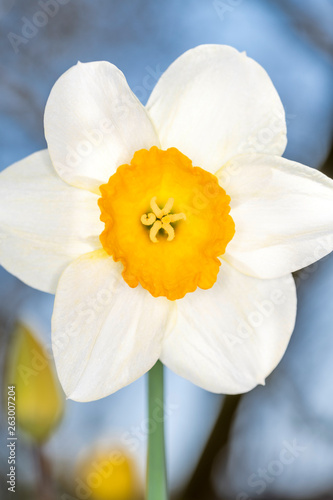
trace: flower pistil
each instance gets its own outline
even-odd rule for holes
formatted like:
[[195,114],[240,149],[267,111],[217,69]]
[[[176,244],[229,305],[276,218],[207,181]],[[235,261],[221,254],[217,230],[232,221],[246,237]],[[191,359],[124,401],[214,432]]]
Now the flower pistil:
[[175,232],[173,226],[171,226],[171,223],[186,219],[186,215],[184,213],[172,214],[170,213],[174,203],[174,198],[169,198],[165,205],[163,209],[159,208],[156,202],[157,197],[153,197],[150,202],[150,205],[153,212],[146,214],[142,215],[141,220],[142,224],[147,226],[151,226],[149,234],[150,240],[155,243],[159,242],[156,236],[161,228],[168,234],[167,241],[172,241],[175,236]]

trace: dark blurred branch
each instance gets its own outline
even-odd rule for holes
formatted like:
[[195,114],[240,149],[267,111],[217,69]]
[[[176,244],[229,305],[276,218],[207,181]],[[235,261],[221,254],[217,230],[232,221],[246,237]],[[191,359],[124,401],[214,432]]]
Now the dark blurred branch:
[[321,167],[320,166],[320,171],[321,171],[325,174],[331,178],[333,178],[333,141],[332,139],[331,147],[327,157],[325,161]]
[[193,474],[191,479],[181,497],[182,500],[215,500],[216,496],[212,487],[211,476],[212,469],[215,459],[222,449],[229,441],[230,431],[233,423],[237,408],[242,395],[236,395],[234,396],[225,396],[222,405],[221,410],[215,425],[198,464]]
[[34,451],[37,469],[37,475],[38,479],[37,484],[37,492],[36,490],[38,500],[56,500],[54,489],[54,482],[52,476],[51,467],[50,463],[48,459],[44,453],[42,448],[39,444],[34,447]]
[[333,47],[332,38],[322,28],[319,23],[314,21],[313,17],[305,12],[302,8],[297,6],[289,0],[270,0],[271,3],[287,14],[290,18],[296,30],[300,32],[307,37],[309,41],[333,60]]

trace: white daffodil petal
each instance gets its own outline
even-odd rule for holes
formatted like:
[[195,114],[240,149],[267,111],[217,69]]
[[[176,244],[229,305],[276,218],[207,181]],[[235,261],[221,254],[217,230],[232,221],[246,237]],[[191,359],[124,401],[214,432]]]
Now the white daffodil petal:
[[260,152],[281,155],[286,147],[286,127],[284,110],[279,97],[266,71],[252,59],[230,47],[218,45],[203,45],[188,51],[178,58],[164,73],[153,91],[147,104],[147,108],[155,124],[163,148],[176,147],[192,160],[194,164],[214,173],[229,159],[244,152]]
[[263,382],[280,361],[285,351],[294,327],[296,312],[296,297],[294,280],[291,275],[275,280],[260,280],[243,275],[223,261],[216,284],[209,290],[198,290],[177,302],[178,308],[177,325],[164,340],[161,358],[164,364],[178,374],[207,390],[218,393],[233,394],[246,392]]
[[46,138],[51,158],[58,173],[65,181],[78,187],[82,187],[98,192],[98,187],[107,181],[121,164],[129,163],[135,151],[155,145],[159,145],[157,135],[145,109],[130,89],[122,72],[109,62],[93,62],[84,64],[79,63],[61,76],[53,87],[46,105],[44,121]]
[[253,154],[236,157],[217,173],[220,183],[231,197],[231,215],[235,223],[236,232],[223,258],[243,273],[260,278],[276,278],[305,267],[325,256],[333,250],[333,181],[318,171],[297,163],[279,157]]
[[4,170],[0,175],[0,262],[3,267],[29,285],[46,292],[54,293],[61,273],[69,263],[81,255],[100,248],[99,234],[103,231],[104,225],[99,221],[100,213],[97,203],[98,198],[95,194],[70,186],[59,178],[52,165],[47,150],[36,153],[18,162]]
[[104,397],[131,383],[149,370],[160,356],[162,337],[167,331],[168,325],[171,320],[174,304],[163,298],[154,298],[145,290],[139,286],[133,289],[128,286],[121,276],[122,265],[113,261],[104,251],[100,250],[81,257],[67,268],[60,279],[56,294],[52,325],[52,345],[59,378],[68,398],[79,401],[90,401]]

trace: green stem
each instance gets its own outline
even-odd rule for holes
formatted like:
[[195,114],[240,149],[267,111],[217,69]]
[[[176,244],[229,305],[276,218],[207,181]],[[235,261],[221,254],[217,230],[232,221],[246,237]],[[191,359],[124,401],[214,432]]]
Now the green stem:
[[39,500],[55,500],[54,483],[52,478],[52,474],[50,465],[49,461],[43,452],[42,445],[36,444],[34,447],[34,452],[36,461],[38,477],[37,484],[37,489],[36,493]]
[[164,397],[163,374],[163,367],[162,363],[158,361],[149,373],[148,389],[148,398],[149,420],[152,429],[148,437],[148,452],[147,475],[147,500],[168,500],[167,487],[165,453],[164,420],[165,420],[164,411]]

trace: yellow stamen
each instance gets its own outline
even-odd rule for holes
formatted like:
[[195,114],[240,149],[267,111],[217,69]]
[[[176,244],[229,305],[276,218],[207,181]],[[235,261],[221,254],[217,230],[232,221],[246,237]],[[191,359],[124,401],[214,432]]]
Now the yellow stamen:
[[157,234],[162,227],[162,222],[159,220],[157,220],[153,225],[151,229],[150,228],[150,233],[149,235],[152,242],[157,243],[158,241],[156,237]]
[[173,206],[174,200],[173,198],[169,198],[164,207],[160,209],[156,202],[157,197],[153,197],[150,202],[150,206],[154,213],[145,214],[141,216],[141,223],[148,226],[152,225],[149,235],[151,242],[157,243],[158,241],[156,237],[160,229],[164,229],[168,236],[167,241],[171,241],[175,238],[175,233],[174,228],[169,224],[172,222],[176,222],[180,220],[185,220],[186,218],[185,214],[181,213],[177,214],[171,214],[169,213]]
[[150,205],[154,213],[158,219],[161,219],[163,216],[168,214],[171,210],[174,202],[174,198],[169,198],[165,205],[163,209],[159,208],[156,202],[157,197],[153,197],[150,202]]
[[167,232],[168,236],[167,241],[172,241],[174,239],[175,235],[175,233],[174,229],[169,223],[165,224],[162,221],[162,228]]
[[186,216],[184,213],[181,213],[177,214],[169,214],[165,216],[162,218],[162,222],[165,223],[176,222],[183,219],[184,220],[186,220]]
[[156,215],[152,213],[148,213],[150,214],[146,214],[142,215],[141,220],[142,224],[148,226],[154,224],[154,223],[156,220]]

